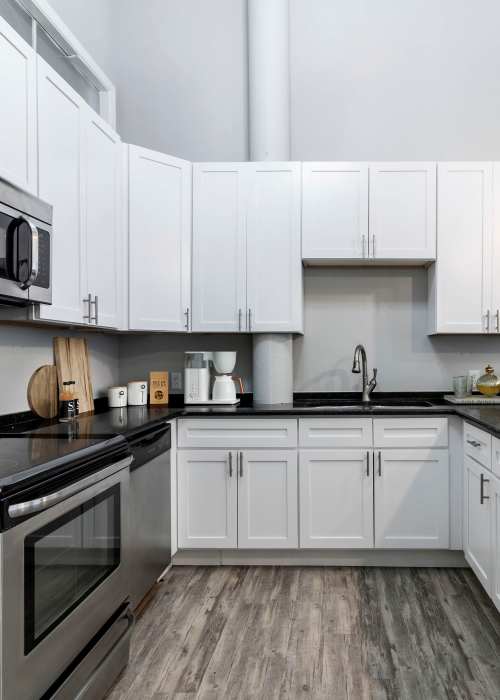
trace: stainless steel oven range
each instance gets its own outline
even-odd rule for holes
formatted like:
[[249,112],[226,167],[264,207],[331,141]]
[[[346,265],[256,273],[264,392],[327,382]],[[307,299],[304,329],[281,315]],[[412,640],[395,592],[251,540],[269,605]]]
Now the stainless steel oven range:
[[125,440],[118,436],[109,439],[79,438],[71,441],[34,435],[0,437],[0,511],[2,530],[0,537],[1,603],[1,700],[38,700],[42,698],[85,699],[102,697],[128,660],[130,630],[133,619],[128,604],[127,567],[127,507],[129,491],[129,467],[132,460]]

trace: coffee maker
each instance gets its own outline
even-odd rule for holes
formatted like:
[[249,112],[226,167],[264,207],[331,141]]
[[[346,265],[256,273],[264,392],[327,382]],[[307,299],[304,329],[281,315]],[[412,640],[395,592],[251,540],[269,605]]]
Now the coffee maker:
[[240,392],[244,393],[241,378],[232,374],[235,366],[237,353],[233,351],[187,351],[185,355],[185,385],[184,398],[185,404],[206,405],[234,405],[239,403],[236,392],[235,382],[239,383]]

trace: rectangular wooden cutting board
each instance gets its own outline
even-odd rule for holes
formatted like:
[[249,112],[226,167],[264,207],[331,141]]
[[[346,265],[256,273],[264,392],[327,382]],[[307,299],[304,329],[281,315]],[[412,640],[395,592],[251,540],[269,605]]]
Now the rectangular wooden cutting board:
[[63,388],[63,382],[72,380],[75,381],[74,391],[79,400],[79,406],[80,414],[94,410],[93,392],[90,374],[88,348],[86,339],[74,337],[54,337],[53,342],[55,363],[57,369],[58,381],[60,392]]

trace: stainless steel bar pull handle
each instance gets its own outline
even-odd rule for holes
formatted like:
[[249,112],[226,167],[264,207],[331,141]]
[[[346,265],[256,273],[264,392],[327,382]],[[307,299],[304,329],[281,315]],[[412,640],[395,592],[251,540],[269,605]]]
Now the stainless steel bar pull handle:
[[491,497],[485,495],[484,492],[484,484],[489,483],[490,480],[485,477],[483,473],[481,473],[480,478],[480,504],[483,505],[485,500],[487,500]]
[[232,456],[232,452],[229,452],[228,454],[229,466],[229,476],[231,479],[233,475]]
[[496,310],[495,319],[495,329],[497,333],[500,332],[500,309],[498,309]]
[[361,237],[362,241],[362,258],[366,258],[366,236],[364,233]]
[[[8,516],[13,519],[29,515],[43,511],[85,490],[90,485],[83,480],[70,485],[60,490],[38,498],[25,502],[14,504],[8,507]],[[116,463],[121,468],[129,467],[133,460],[132,455]],[[97,481],[98,477],[94,475],[93,481]]]
[[486,332],[490,332],[490,310],[488,309],[485,314]]
[[471,445],[476,448],[481,446],[481,444],[479,441],[467,439],[467,443]]
[[372,237],[372,257],[376,258],[376,237],[374,234]]
[[184,315],[186,319],[185,326],[185,328],[188,332],[190,329],[190,309],[191,308],[187,307],[185,313],[184,311]]
[[95,325],[98,325],[98,297],[97,294],[94,298],[94,301],[90,301],[89,308],[90,310],[90,305],[94,305],[94,316],[90,316],[89,322],[95,322]]
[[252,329],[252,311],[249,307],[248,312],[248,329],[250,333]]
[[366,474],[368,478],[370,475],[370,463],[369,456],[369,452],[367,449],[366,456]]
[[242,477],[243,477],[243,454],[241,451],[239,454],[239,476]]
[[381,455],[381,451],[379,451],[378,454],[378,474],[380,478],[382,476],[382,472]]
[[241,333],[242,327],[242,310],[243,309],[239,308],[238,313],[238,329]]
[[90,293],[89,292],[88,297],[87,297],[82,300],[84,304],[88,304],[87,314],[83,315],[83,319],[87,320],[90,324],[91,320],[91,312],[90,312],[92,301],[92,297]]

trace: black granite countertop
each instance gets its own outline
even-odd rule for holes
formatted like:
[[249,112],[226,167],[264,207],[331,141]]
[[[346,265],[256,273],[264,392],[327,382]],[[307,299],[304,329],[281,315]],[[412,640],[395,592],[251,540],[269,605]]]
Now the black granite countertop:
[[32,433],[69,439],[90,437],[95,438],[120,434],[129,438],[160,423],[182,417],[253,417],[272,416],[276,417],[291,416],[311,417],[318,416],[357,416],[386,415],[393,416],[457,415],[500,437],[500,406],[472,406],[451,404],[445,401],[442,393],[384,393],[374,394],[370,405],[366,406],[359,402],[359,394],[319,393],[315,394],[296,394],[292,404],[272,405],[255,405],[249,396],[242,397],[241,403],[235,406],[186,406],[181,403],[179,395],[172,397],[174,405],[166,406],[144,406],[108,409],[103,402],[96,402],[97,411],[92,414],[84,414],[71,423],[52,422],[29,419],[27,413],[24,420],[13,421],[11,417],[0,417],[0,434],[12,431],[16,433]]

